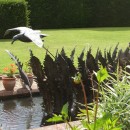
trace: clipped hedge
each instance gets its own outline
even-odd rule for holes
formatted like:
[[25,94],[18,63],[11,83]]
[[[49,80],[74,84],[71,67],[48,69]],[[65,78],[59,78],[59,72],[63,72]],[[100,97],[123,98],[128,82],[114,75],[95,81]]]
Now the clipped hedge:
[[25,2],[25,0],[0,0],[0,38],[4,38],[3,37],[5,30],[11,28],[19,26],[28,26],[29,24],[29,20],[28,15],[29,17],[29,11],[27,9],[27,2]]
[[83,27],[94,27],[113,26],[130,26],[130,11],[129,9],[130,5],[130,1],[128,0],[79,0],[30,0],[26,0],[29,4],[29,8],[31,12],[30,17],[31,21],[31,26],[34,28],[64,28]]
[[[51,28],[65,28],[84,27],[94,27],[125,26],[130,26],[130,11],[129,9],[130,5],[130,1],[128,0],[111,0],[113,1],[105,0],[53,0],[4,0],[0,0],[0,39],[3,35],[3,32],[8,28],[19,26],[28,26],[29,24],[29,17],[30,19],[30,24],[34,29]],[[29,14],[30,11],[30,16]]]
[[96,1],[98,0],[92,0],[95,1],[95,5],[93,6],[95,6],[93,10],[94,16],[91,20],[91,21],[95,21],[94,24],[94,25],[91,24],[93,23],[88,23],[93,26],[103,27],[104,25],[104,27],[109,26],[130,26],[130,8],[129,10],[130,5],[130,1],[128,0],[100,0]]
[[29,8],[30,12],[30,23],[33,28],[52,28],[57,27],[58,23],[58,21],[56,24],[57,19],[58,15],[57,17],[57,12],[58,0],[25,0],[28,1]]
[[78,27],[84,27],[86,24],[86,18],[84,9],[86,8],[86,4],[84,1],[84,0],[49,0],[27,0],[29,4],[29,10],[31,11],[30,18],[30,22],[32,27],[35,28],[61,28]]

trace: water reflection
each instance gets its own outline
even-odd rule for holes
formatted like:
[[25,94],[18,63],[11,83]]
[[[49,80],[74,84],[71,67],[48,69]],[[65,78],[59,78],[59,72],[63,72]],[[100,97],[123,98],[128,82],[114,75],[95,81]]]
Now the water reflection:
[[22,100],[18,100],[18,101],[20,104],[22,106],[27,108],[32,106],[32,99],[31,98],[27,98],[26,101],[26,102]]
[[41,122],[43,113],[42,108],[42,101],[43,103],[42,97],[34,97],[33,100],[33,105],[30,98],[19,99],[15,100],[11,100],[0,102],[0,125],[2,125],[2,130],[25,130],[31,128],[35,128],[39,127]]
[[15,109],[16,108],[16,104],[15,101],[10,101],[8,102],[3,102],[3,110],[6,111],[11,111]]

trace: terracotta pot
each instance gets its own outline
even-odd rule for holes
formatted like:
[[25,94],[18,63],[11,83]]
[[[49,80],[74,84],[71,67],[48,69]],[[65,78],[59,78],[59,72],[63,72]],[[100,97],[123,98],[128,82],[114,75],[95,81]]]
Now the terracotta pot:
[[16,83],[16,78],[2,77],[2,82],[4,87],[6,91],[13,91]]
[[31,87],[33,83],[33,75],[27,75],[30,82]]

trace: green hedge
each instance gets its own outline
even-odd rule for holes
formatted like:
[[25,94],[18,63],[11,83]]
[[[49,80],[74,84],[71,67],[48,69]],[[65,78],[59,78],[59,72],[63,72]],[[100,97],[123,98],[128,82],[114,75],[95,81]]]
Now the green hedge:
[[31,10],[30,19],[31,26],[34,28],[56,28],[73,27],[84,27],[86,23],[84,20],[86,19],[84,16],[85,13],[84,12],[83,7],[86,5],[83,5],[84,0],[49,0],[27,0],[29,4],[29,9]]
[[48,28],[57,27],[58,22],[57,25],[55,22],[57,18],[57,4],[58,6],[57,1],[59,0],[27,0],[28,2],[30,13],[30,23],[33,28]]
[[28,26],[29,24],[29,17],[28,19],[29,11],[27,9],[27,2],[26,4],[25,0],[0,0],[0,38],[4,38],[3,37],[5,30],[11,28],[19,26]]
[[84,27],[113,26],[130,26],[130,8],[129,10],[130,4],[130,0],[27,0],[29,3],[29,8],[31,11],[30,17],[31,21],[30,21],[33,28],[57,28]]
[[130,26],[130,8],[129,10],[130,4],[130,0],[97,0],[99,1],[95,0],[94,0],[95,2],[93,13],[95,14],[93,18],[92,17],[91,21],[95,21],[94,25],[91,24],[93,23],[89,23],[90,25],[95,26],[106,26],[104,27],[109,26]]
[[[3,36],[3,32],[8,28],[19,26],[28,26],[29,24],[29,17],[30,19],[30,25],[34,28],[38,29],[45,28],[65,28],[84,27],[88,27],[119,26],[130,26],[130,0],[77,0],[5,0],[0,0],[0,36],[1,38]],[[29,13],[28,8],[30,11],[30,16]]]

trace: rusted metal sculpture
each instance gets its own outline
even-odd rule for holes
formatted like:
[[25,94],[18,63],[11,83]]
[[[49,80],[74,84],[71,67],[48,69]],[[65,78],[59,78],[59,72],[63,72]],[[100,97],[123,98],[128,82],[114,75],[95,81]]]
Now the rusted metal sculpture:
[[117,64],[123,68],[124,70],[126,65],[130,65],[130,53],[129,48],[128,46],[124,52],[121,50],[117,53],[118,48],[118,44],[114,49],[113,53],[111,53],[111,49],[108,51],[104,50],[104,56],[98,48],[97,53],[95,57],[91,54],[91,47],[88,52],[87,51],[86,60],[84,57],[85,48],[81,53],[81,54],[78,58],[78,68],[75,67],[73,62],[75,51],[75,47],[72,51],[70,57],[66,56],[64,49],[62,49],[61,53],[56,55],[54,59],[49,56],[51,55],[46,54],[45,58],[43,63],[41,63],[39,59],[33,55],[31,50],[31,56],[30,60],[32,69],[34,74],[36,77],[36,81],[38,85],[40,91],[43,97],[44,102],[44,106],[46,114],[44,116],[42,124],[43,123],[44,124],[47,118],[51,117],[53,113],[59,114],[64,104],[67,102],[69,103],[69,117],[70,115],[74,121],[75,119],[79,105],[77,105],[77,101],[78,102],[83,104],[84,102],[82,90],[82,88],[80,84],[75,84],[73,81],[72,77],[78,72],[80,72],[82,76],[82,80],[85,87],[87,99],[88,103],[92,102],[95,98],[95,93],[93,90],[93,86],[95,90],[97,87],[97,80],[94,74],[93,75],[93,71],[98,71],[99,69],[99,64],[102,64],[102,66],[107,68],[109,74],[110,73],[115,72],[117,68]]

